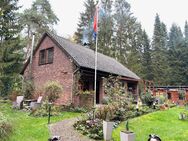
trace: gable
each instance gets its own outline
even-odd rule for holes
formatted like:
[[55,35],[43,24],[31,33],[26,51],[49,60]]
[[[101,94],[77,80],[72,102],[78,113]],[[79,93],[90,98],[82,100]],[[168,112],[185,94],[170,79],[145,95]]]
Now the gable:
[[[70,41],[59,36],[51,33],[45,33],[41,39],[34,53],[34,55],[36,51],[46,36],[50,38],[65,54],[67,54],[77,66],[91,69],[95,70],[95,53],[93,50],[89,49],[77,44],[70,42]],[[98,61],[97,70],[100,71],[105,72],[110,74],[114,74],[130,78],[137,79],[137,80],[140,79],[137,75],[124,66],[116,60],[112,58],[107,56],[100,53],[98,53]]]

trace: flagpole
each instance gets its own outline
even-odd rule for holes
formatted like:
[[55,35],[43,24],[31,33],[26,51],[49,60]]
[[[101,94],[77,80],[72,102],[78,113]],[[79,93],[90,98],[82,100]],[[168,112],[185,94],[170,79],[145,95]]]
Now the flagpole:
[[96,12],[97,16],[96,14],[97,20],[96,18],[97,22],[97,23],[96,27],[97,26],[96,31],[96,35],[95,50],[95,78],[94,83],[95,81],[94,86],[94,109],[96,106],[96,101],[97,87],[97,62],[98,58],[97,54],[98,48],[98,8],[96,9],[97,11]]

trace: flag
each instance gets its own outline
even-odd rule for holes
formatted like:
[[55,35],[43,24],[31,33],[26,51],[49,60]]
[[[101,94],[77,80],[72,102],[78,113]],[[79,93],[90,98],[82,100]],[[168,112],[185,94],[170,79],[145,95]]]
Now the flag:
[[97,4],[94,17],[93,26],[93,35],[94,39],[96,39],[98,30],[98,6]]

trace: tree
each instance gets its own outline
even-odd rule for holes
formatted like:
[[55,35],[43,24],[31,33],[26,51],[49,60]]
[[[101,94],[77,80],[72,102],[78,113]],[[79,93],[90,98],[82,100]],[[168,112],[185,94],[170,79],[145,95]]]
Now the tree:
[[167,78],[168,70],[168,66],[166,57],[167,45],[167,40],[168,38],[165,24],[162,22],[161,22],[158,14],[156,14],[154,26],[154,30],[152,42],[152,63],[154,78],[155,82],[159,84],[166,85],[168,79]]
[[143,47],[142,60],[142,78],[148,80],[153,80],[153,70],[152,66],[151,51],[150,42],[148,37],[145,31],[144,30],[142,38],[143,44],[142,43]]
[[188,24],[186,20],[184,28],[184,34],[185,40],[188,44]]
[[20,80],[19,73],[21,69],[22,65],[22,58],[23,56],[22,51],[22,47],[20,43],[20,39],[19,34],[21,29],[18,21],[18,17],[16,13],[19,8],[17,5],[18,0],[13,0],[5,1],[7,0],[2,0],[0,3],[3,12],[0,17],[0,36],[1,40],[0,47],[0,86],[1,84],[0,91],[0,95],[3,96],[10,94],[11,90],[14,88],[14,84],[18,81]]
[[186,74],[185,74],[187,66],[185,62],[186,62],[186,58],[187,58],[185,53],[186,53],[185,43],[183,39],[183,35],[180,27],[174,24],[173,24],[170,29],[169,35],[168,48],[169,48],[168,53],[168,63],[170,67],[169,75],[170,79],[169,83],[172,85],[184,85],[184,84],[186,81]]
[[99,13],[99,28],[98,37],[99,35],[98,40],[98,51],[106,55],[110,56],[111,54],[112,43],[113,29],[113,24],[112,7],[112,1],[106,0],[101,0],[101,3]]
[[33,3],[31,8],[29,9],[25,9],[23,13],[20,14],[20,21],[26,34],[26,38],[25,39],[27,43],[27,49],[26,60],[30,53],[31,47],[31,45],[32,33],[35,32],[35,37],[36,41],[38,40],[45,31],[49,31],[54,32],[53,27],[53,25],[57,24],[58,20],[59,20],[52,10],[51,7],[51,6],[48,0],[35,0]]
[[172,24],[171,28],[170,29],[169,36],[168,47],[169,49],[173,49],[176,48],[177,45],[181,43],[182,43],[183,39],[183,35],[180,26],[179,28],[176,24]]
[[85,11],[80,14],[80,19],[78,25],[77,31],[75,33],[75,39],[76,43],[81,44],[85,44],[83,43],[90,44],[91,44],[91,49],[92,47],[92,42],[93,36],[92,29],[93,25],[92,22],[93,24],[93,19],[95,11],[95,5],[94,0],[86,0],[84,3]]

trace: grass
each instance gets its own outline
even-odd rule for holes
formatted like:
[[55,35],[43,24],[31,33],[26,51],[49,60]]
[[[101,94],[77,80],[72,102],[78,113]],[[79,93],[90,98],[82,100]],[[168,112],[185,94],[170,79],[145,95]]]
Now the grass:
[[[23,111],[17,110],[12,109],[10,104],[4,103],[0,103],[0,110],[8,119],[11,122],[13,126],[13,132],[9,138],[6,140],[9,141],[47,141],[50,135],[49,136],[48,123],[47,125],[48,120],[47,117],[35,117],[29,116],[29,113]],[[80,114],[81,113],[66,112],[62,112],[60,116],[57,116],[51,117],[51,123],[53,123],[65,119],[79,116]]]
[[[187,141],[188,139],[188,120],[183,121],[178,119],[179,113],[184,110],[186,109],[184,108],[174,108],[164,111],[160,111],[149,114],[136,118],[130,120],[129,123],[130,130],[135,132],[136,136],[136,141],[145,141],[148,139],[148,135],[151,134],[155,134],[159,135],[162,140],[165,141]],[[124,129],[125,129],[125,122],[124,122],[120,124],[120,126],[113,131],[113,137],[114,141],[119,141],[120,139],[120,131]]]

